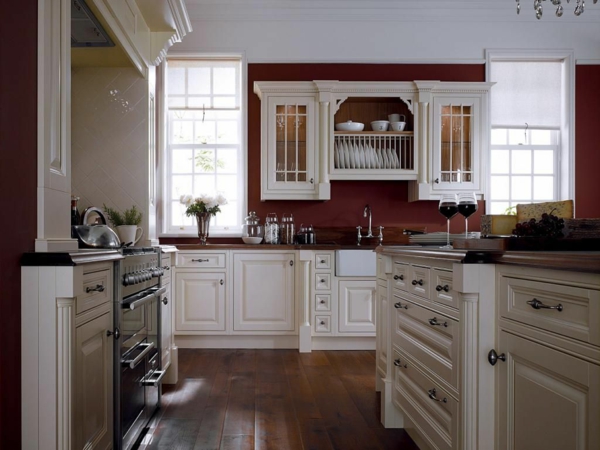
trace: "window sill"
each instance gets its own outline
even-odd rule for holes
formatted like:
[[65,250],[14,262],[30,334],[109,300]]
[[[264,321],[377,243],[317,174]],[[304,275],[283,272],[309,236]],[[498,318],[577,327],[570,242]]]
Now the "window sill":
[[[234,232],[227,233],[223,232],[209,232],[209,238],[242,238],[242,233],[238,231]],[[158,238],[198,238],[198,233],[165,233],[159,235]]]

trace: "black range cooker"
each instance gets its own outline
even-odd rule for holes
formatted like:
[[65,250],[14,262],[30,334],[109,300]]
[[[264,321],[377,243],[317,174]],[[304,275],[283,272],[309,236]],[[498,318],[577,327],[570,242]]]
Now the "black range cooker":
[[115,406],[115,439],[114,446],[115,450],[128,450],[138,441],[153,415],[160,405],[161,381],[165,373],[160,366],[160,296],[165,292],[165,288],[160,286],[164,268],[161,267],[160,250],[153,247],[131,247],[122,249],[123,257],[115,274],[115,285],[118,293],[115,297],[114,322],[119,338],[115,340],[115,372],[114,376],[115,394],[114,402]]

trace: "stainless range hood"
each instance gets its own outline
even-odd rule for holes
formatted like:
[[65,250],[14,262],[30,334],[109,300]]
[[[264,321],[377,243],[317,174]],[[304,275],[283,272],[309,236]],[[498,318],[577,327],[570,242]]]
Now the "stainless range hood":
[[103,27],[83,0],[71,0],[71,47],[112,47],[115,45]]

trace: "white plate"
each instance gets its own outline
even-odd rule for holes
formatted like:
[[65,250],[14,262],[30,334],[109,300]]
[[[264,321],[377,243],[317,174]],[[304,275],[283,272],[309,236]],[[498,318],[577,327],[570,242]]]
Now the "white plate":
[[390,154],[392,162],[392,168],[397,169],[395,168],[399,168],[399,161],[397,156],[394,150],[390,149]]
[[365,169],[368,168],[368,167],[365,155],[365,151],[363,145],[361,144],[359,149],[359,153],[361,165],[361,168]]
[[383,149],[381,153],[382,153],[383,164],[381,168],[388,169],[390,168],[390,162],[388,158],[387,151],[387,149]]
[[348,151],[349,157],[349,168],[354,169],[355,167],[355,163],[354,152],[355,150],[353,145],[351,144],[353,143],[348,143],[349,153]]
[[344,141],[344,168],[346,169],[350,168],[350,161],[349,150],[347,142]]
[[339,151],[337,142],[334,142],[334,168],[340,168],[339,161]]
[[383,168],[383,158],[381,154],[381,150],[382,149],[378,148],[376,150],[377,168],[379,169]]

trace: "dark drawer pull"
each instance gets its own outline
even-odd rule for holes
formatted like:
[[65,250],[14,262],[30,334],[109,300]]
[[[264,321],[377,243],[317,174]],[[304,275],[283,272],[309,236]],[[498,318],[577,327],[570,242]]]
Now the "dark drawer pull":
[[102,292],[106,289],[105,288],[103,285],[99,284],[94,287],[86,287],[85,292],[88,293],[96,291],[97,292]]
[[394,359],[394,365],[397,367],[402,367],[407,368],[407,364],[402,364],[400,359],[396,359],[395,361]]
[[531,300],[526,302],[528,304],[533,308],[538,310],[541,309],[549,309],[556,310],[560,313],[563,309],[563,305],[559,303],[558,305],[554,306],[549,306],[544,304],[540,301],[535,298]]
[[208,257],[207,259],[191,259],[191,262],[209,262],[209,261]]
[[442,285],[437,285],[436,287],[436,291],[441,292],[439,291],[449,292],[449,289],[450,291],[449,285],[440,286]]
[[403,308],[404,309],[408,309],[407,306],[408,305],[402,305],[401,302],[398,302],[394,304],[394,307],[397,309]]
[[418,279],[420,280],[413,280],[412,283],[413,286],[420,285],[418,286],[423,286],[423,282],[424,283],[422,279]]
[[503,353],[499,355],[497,353],[493,348],[488,354],[488,362],[493,366],[497,363],[498,359],[504,362],[506,361],[506,357],[504,353]]
[[444,403],[447,403],[447,398],[445,397],[442,399],[441,400],[436,397],[436,389],[434,388],[429,390],[428,389],[429,398],[436,401]]
[[324,260],[320,260],[321,265],[322,264],[326,264],[326,261]]
[[436,317],[429,319],[429,324],[433,326],[439,326],[448,327],[448,322],[444,322],[442,323],[438,322]]
[[394,275],[394,280],[404,280],[404,276],[402,275]]

